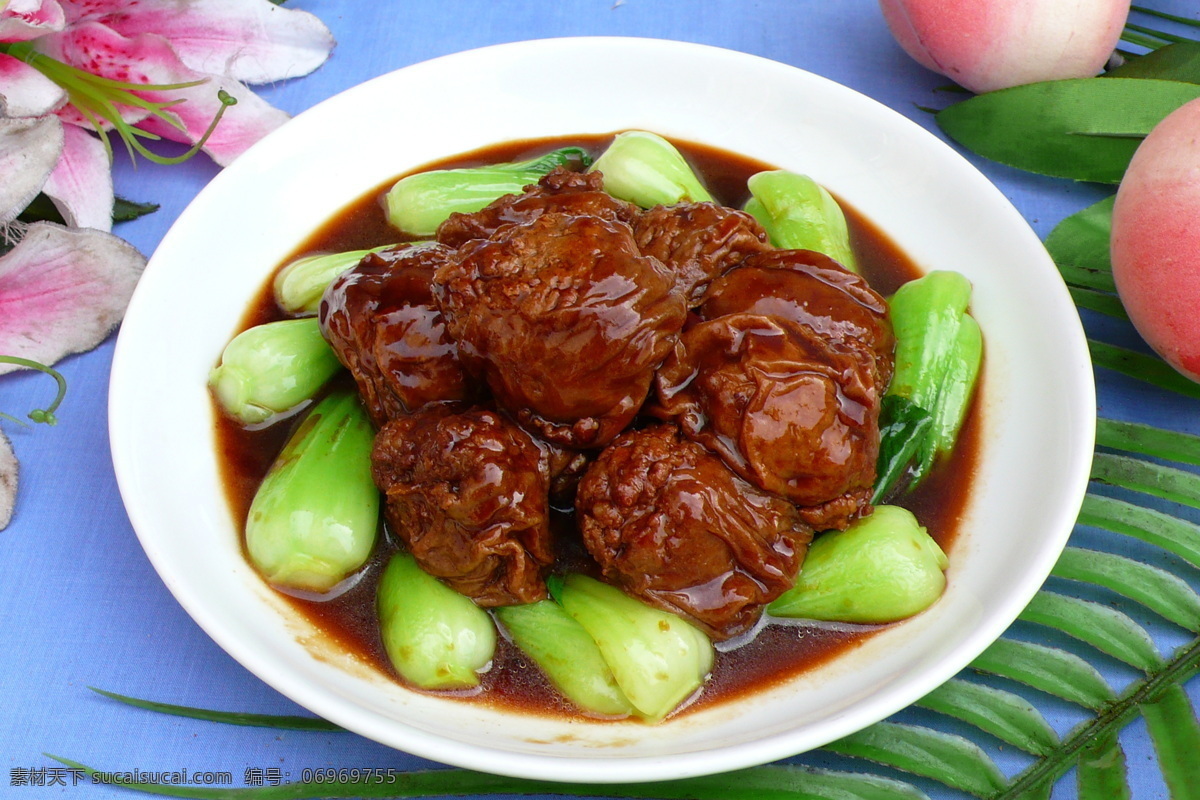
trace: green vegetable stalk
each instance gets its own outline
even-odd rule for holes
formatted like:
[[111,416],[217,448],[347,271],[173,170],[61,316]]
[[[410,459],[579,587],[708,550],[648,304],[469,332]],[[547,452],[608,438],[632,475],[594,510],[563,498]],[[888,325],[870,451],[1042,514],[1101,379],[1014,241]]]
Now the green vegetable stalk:
[[297,315],[316,315],[321,298],[327,286],[342,273],[356,265],[367,254],[383,250],[394,245],[385,245],[376,248],[335,253],[329,253],[307,256],[291,261],[276,275],[273,285],[273,292],[277,305],[287,313]]
[[711,669],[714,657],[712,644],[704,633],[675,615],[655,609],[625,594],[621,590],[582,575],[572,574],[565,578],[556,594],[557,601],[590,635],[612,672],[618,686],[639,714],[651,721],[661,720],[700,687]]
[[746,182],[752,195],[744,210],[754,216],[768,233],[771,243],[778,248],[811,250],[827,255],[851,271],[858,272],[857,261],[851,248],[847,222],[841,207],[828,191],[807,176],[782,170],[757,173]]
[[480,673],[486,669],[493,658],[496,640],[494,625],[487,613],[465,597],[422,570],[410,554],[397,552],[390,560],[381,577],[377,592],[377,607],[384,646],[391,662],[402,677],[423,690],[448,690],[470,688],[478,685]]
[[547,600],[535,603],[497,608],[494,613],[517,646],[535,661],[552,684],[570,701],[583,710],[607,716],[623,717],[634,713],[632,705],[622,692],[596,644],[585,629],[554,601]]
[[932,412],[954,349],[959,327],[971,299],[971,284],[960,273],[949,271],[935,271],[900,287],[888,302],[895,339],[895,372],[888,391],[908,398],[920,407]]
[[245,529],[246,546],[251,562],[272,585],[324,593],[361,567],[372,552],[378,528],[379,495],[371,476],[369,459],[375,433],[354,392],[340,391],[329,395],[310,411],[279,454],[252,501]]
[[554,151],[530,160],[468,168],[430,171],[412,174],[401,179],[385,195],[385,204],[388,221],[399,230],[413,236],[428,237],[436,233],[438,226],[454,212],[467,213],[477,211],[502,196],[521,192],[525,186],[534,183],[556,167],[576,163],[586,167],[590,159],[581,148],[569,147]]
[[943,385],[938,397],[927,447],[921,453],[921,471],[926,472],[936,458],[950,452],[953,448],[967,412],[982,363],[982,334],[978,323],[968,314],[963,314],[955,343],[951,353]]
[[672,144],[662,137],[652,133],[640,131],[629,131],[617,135],[611,144],[588,170],[603,172],[605,192],[644,208],[688,202],[707,202],[713,199],[682,155]]
[[982,358],[982,337],[977,324],[967,313],[972,291],[968,279],[954,271],[935,271],[901,286],[888,302],[896,341],[894,374],[884,399],[881,414],[882,437],[874,501],[884,497],[912,459],[911,487],[921,482],[938,457],[952,449],[974,393]]
[[943,570],[949,565],[946,555],[910,512],[897,506],[879,505],[870,516],[857,520],[844,531],[831,531],[818,536],[811,546],[795,586],[770,604],[767,611],[774,616],[857,623],[883,623],[901,620],[926,609],[941,596],[946,583]]
[[209,385],[220,407],[231,416],[247,425],[262,423],[274,416],[288,411],[313,397],[319,390],[342,366],[321,334],[316,319],[309,318],[277,321],[252,327],[235,337],[224,349],[219,364],[209,372]]

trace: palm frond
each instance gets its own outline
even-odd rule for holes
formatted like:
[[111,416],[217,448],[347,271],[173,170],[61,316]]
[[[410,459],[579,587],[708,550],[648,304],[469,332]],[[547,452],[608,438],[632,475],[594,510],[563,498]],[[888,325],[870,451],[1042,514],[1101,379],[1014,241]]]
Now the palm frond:
[[967,739],[925,727],[906,725],[887,721],[878,723],[828,746],[827,750],[845,755],[860,757],[932,779],[979,797],[988,797],[1002,790],[1005,784],[1004,776],[994,762],[980,746]]
[[[1092,487],[1083,505],[1078,525],[1102,531],[1108,551],[1070,544],[1051,574],[1097,597],[1091,600],[1044,588],[1023,612],[1020,621],[1053,629],[1069,638],[1070,646],[1048,646],[1022,641],[1012,629],[971,664],[972,670],[1000,678],[1000,682],[1062,699],[1088,710],[1087,719],[1061,738],[1051,729],[1036,704],[1007,689],[977,686],[960,676],[916,704],[961,722],[956,733],[884,722],[830,746],[830,752],[862,758],[932,780],[983,800],[1048,797],[1053,786],[1073,768],[1082,800],[1116,800],[1131,797],[1126,760],[1118,735],[1132,720],[1144,719],[1172,800],[1200,800],[1200,723],[1183,685],[1200,670],[1200,637],[1194,637],[1168,658],[1159,652],[1148,629],[1131,615],[1137,608],[1194,635],[1200,631],[1200,596],[1194,589],[1200,564],[1200,524],[1151,506],[1165,502],[1200,509],[1200,475],[1159,460],[1200,465],[1200,437],[1124,422],[1100,420]],[[992,785],[987,765],[995,765],[984,745],[993,736],[1035,757],[1027,768]],[[1117,694],[1097,668],[1106,658],[1116,659],[1142,674]],[[941,752],[959,754],[953,759],[914,758],[916,742],[937,741]],[[1147,546],[1164,557],[1140,560],[1126,555],[1137,546]],[[1134,603],[1129,614],[1108,605],[1122,599]],[[1129,498],[1098,493],[1102,488],[1124,492]]]
[[1053,750],[1059,742],[1058,736],[1042,714],[1030,703],[1018,694],[956,678],[938,688],[919,701],[917,705],[973,725],[997,738],[1033,755],[1044,755]]
[[1044,590],[1037,594],[1022,613],[1020,619],[1055,629],[1091,646],[1097,650],[1144,672],[1151,672],[1162,665],[1163,659],[1155,647],[1152,636],[1132,618],[1120,611],[1092,601]]
[[1170,685],[1156,698],[1143,704],[1141,708],[1173,798],[1200,798],[1200,762],[1195,758],[1200,751],[1200,724],[1188,697],[1179,685]]
[[1077,765],[1079,793],[1080,797],[1107,797],[1116,800],[1128,800],[1131,794],[1128,782],[1125,754],[1114,732],[1109,732],[1101,736],[1098,736],[1084,748]]

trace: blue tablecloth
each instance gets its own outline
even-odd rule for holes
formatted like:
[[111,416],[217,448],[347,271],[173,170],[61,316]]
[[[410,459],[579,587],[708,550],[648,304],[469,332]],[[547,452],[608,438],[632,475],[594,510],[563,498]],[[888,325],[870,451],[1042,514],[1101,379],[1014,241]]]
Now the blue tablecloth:
[[[21,786],[30,771],[56,766],[45,753],[73,758],[103,769],[175,770],[229,772],[238,784],[264,774],[299,778],[302,770],[333,767],[408,770],[438,766],[350,734],[287,732],[219,725],[133,710],[91,693],[89,686],[186,705],[267,713],[304,713],[222,652],[180,608],[148,563],[126,518],[109,459],[106,398],[112,339],[91,353],[66,359],[60,366],[71,385],[57,428],[5,426],[21,463],[21,490],[13,523],[0,536],[0,612],[4,642],[0,657],[0,756],[9,774],[0,778],[0,796],[32,799],[54,795],[84,798],[129,797],[122,789],[91,785]],[[268,100],[293,114],[366,79],[433,57],[500,42],[573,35],[623,35],[685,40],[744,51],[812,71],[865,93],[936,132],[933,118],[920,107],[948,103],[936,90],[948,81],[917,66],[893,43],[874,0],[727,0],[721,3],[678,0],[477,0],[368,3],[349,0],[293,0],[287,5],[316,13],[333,31],[339,44],[327,64],[310,76],[259,90]],[[130,165],[119,153],[113,176],[119,196],[162,204],[159,212],[115,229],[148,256],[183,209],[218,169],[202,157],[180,166]],[[1031,176],[975,159],[1043,237],[1059,219],[1104,196],[1102,188]],[[1144,421],[1184,431],[1200,431],[1196,404],[1101,370],[1099,410],[1104,416]],[[1137,799],[1166,796],[1145,728],[1138,722],[1122,734]],[[16,414],[46,402],[53,393],[48,378],[25,373],[0,379],[0,409]],[[1117,343],[1140,346],[1131,328],[1087,317],[1086,322]],[[1064,703],[1043,703],[1060,733],[1083,718]],[[856,767],[812,754],[794,759],[795,763]],[[922,784],[933,798],[961,796],[935,784]],[[1195,12],[1182,0],[1155,4],[1181,14]],[[1158,643],[1165,653],[1179,644],[1165,628]],[[1067,781],[1056,796],[1074,796]]]

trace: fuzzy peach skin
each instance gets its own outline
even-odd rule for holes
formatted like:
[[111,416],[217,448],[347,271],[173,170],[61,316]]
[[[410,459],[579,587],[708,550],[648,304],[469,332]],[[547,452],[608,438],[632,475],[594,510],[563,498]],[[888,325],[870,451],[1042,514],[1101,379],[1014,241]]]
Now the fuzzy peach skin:
[[903,49],[921,64],[948,77],[966,89],[979,93],[1040,81],[1094,76],[1102,69],[1117,44],[1130,10],[1130,0],[880,0],[881,10],[891,32]]
[[1118,293],[1132,321],[1144,340],[1178,371],[1194,381],[1200,381],[1200,224],[1200,100],[1193,100],[1175,111],[1158,124],[1139,146],[1120,185],[1113,210],[1111,247],[1112,265]]

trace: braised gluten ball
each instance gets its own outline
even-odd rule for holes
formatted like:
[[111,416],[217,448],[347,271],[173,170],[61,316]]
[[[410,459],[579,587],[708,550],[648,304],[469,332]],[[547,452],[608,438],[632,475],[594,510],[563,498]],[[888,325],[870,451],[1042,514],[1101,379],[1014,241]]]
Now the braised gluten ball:
[[424,570],[484,607],[537,601],[546,598],[545,575],[555,556],[549,526],[549,461],[547,453],[526,432],[491,409],[476,409],[455,413],[437,406],[390,421],[377,434],[372,455],[373,478],[385,497],[385,514],[390,526]]
[[752,628],[765,605],[792,586],[812,535],[791,504],[742,480],[708,449],[684,437],[675,425],[662,424],[625,433],[605,449],[588,469],[577,491],[576,512],[585,546],[601,568],[605,578],[632,595],[694,621],[716,639],[726,639]]
[[548,210],[529,222],[501,227],[486,239],[469,240],[434,275],[434,293],[466,368],[486,381],[497,406],[513,416],[522,426],[551,442],[569,448],[601,448],[627,426],[643,405],[655,370],[673,344],[687,314],[682,297],[673,291],[674,278],[658,260],[641,254],[627,225],[597,216],[578,216]]
[[476,394],[475,382],[465,374],[458,359],[457,346],[447,333],[440,309],[434,304],[431,285],[434,270],[450,257],[451,249],[430,243],[416,246],[403,245],[365,256],[358,264],[334,280],[323,295],[319,315],[322,333],[354,378],[371,419],[378,428],[394,417],[418,410],[431,403],[465,401]]

